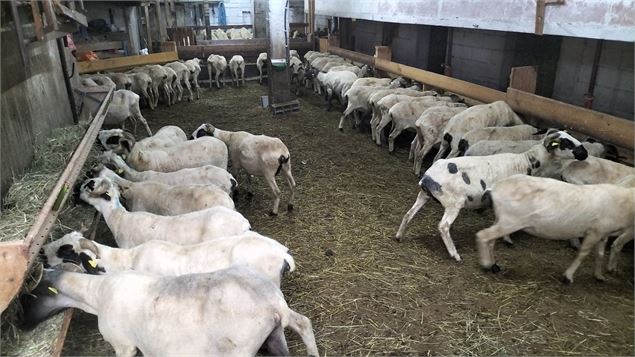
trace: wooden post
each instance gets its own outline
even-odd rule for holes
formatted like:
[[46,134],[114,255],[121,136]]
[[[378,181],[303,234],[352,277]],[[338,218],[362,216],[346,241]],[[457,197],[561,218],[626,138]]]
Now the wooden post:
[[32,15],[34,20],[33,24],[36,37],[38,41],[42,41],[44,39],[44,35],[42,18],[40,10],[38,3],[39,2],[35,0],[31,0]]
[[563,4],[566,2],[563,0],[536,0],[536,8],[535,29],[535,33],[539,35],[543,35],[544,26],[544,22],[546,9],[546,5],[559,4]]
[[[391,49],[389,46],[375,46],[375,53],[374,58],[379,59],[387,61],[391,61],[392,54]],[[375,70],[375,76],[383,77],[387,77],[388,75],[385,71],[377,70]]]
[[[210,17],[209,19],[209,2],[208,0],[204,0],[203,5],[203,11],[204,21],[206,33],[206,39],[211,41]],[[253,21],[252,24],[253,26]]]
[[537,70],[535,66],[524,66],[520,67],[512,67],[510,75],[510,83],[509,87],[520,90],[530,93],[535,93],[536,89],[537,75]]
[[149,52],[152,52],[152,43],[151,34],[150,19],[149,12],[148,7],[149,9],[149,4],[143,4],[142,6],[144,10],[144,15],[146,23],[146,41],[147,41],[146,45]]
[[156,14],[157,22],[159,29],[159,41],[162,42],[166,40],[167,36],[166,24],[164,20],[163,22],[161,7],[160,0],[155,0],[156,10]]

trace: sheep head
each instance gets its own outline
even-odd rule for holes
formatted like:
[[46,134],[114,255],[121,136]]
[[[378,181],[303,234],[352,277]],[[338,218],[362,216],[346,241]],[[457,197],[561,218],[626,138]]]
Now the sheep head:
[[56,267],[66,263],[71,263],[82,268],[80,272],[85,272],[91,274],[98,274],[106,271],[98,266],[99,254],[99,250],[96,244],[92,241],[83,237],[80,232],[75,231],[63,236],[63,237],[48,244],[43,247],[43,258],[47,266]]
[[214,136],[215,127],[211,124],[207,123],[205,123],[201,125],[192,133],[192,139],[196,139],[200,137],[207,136]]
[[550,129],[543,140],[543,145],[547,151],[547,152],[556,157],[563,159],[575,159],[580,161],[584,160],[588,157],[588,153],[580,141],[579,141],[565,131],[555,131]]
[[93,178],[85,181],[80,188],[80,199],[96,207],[101,201],[114,202],[118,202],[119,198],[119,192],[116,186],[107,178]]

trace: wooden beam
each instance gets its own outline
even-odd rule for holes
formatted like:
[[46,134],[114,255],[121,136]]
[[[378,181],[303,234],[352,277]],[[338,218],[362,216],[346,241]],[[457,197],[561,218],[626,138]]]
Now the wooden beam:
[[151,33],[150,22],[149,9],[149,5],[144,4],[142,6],[144,10],[144,14],[146,25],[146,37],[147,35],[146,42],[147,40],[146,47],[150,53],[151,51],[152,53],[152,44]]
[[61,4],[59,0],[55,0],[55,8],[56,12],[60,14],[73,21],[74,21],[83,26],[88,26],[88,22],[87,17],[83,14],[77,11],[71,9]]
[[160,0],[155,0],[156,12],[157,23],[159,27],[160,36],[159,41],[165,41],[167,38],[166,22],[163,20]]
[[633,121],[628,120],[554,100],[508,87],[507,92],[507,102],[514,110],[524,114],[532,115],[556,125],[563,126],[618,146],[632,150],[635,146],[635,134]]
[[71,308],[64,311],[64,316],[61,324],[60,329],[53,343],[53,349],[52,347],[51,357],[57,357],[61,356],[62,351],[67,333],[71,320],[73,316],[74,309]]
[[37,40],[40,41],[44,40],[44,35],[42,18],[40,9],[37,0],[31,0],[31,4],[34,30],[36,37]]
[[520,67],[512,67],[510,75],[510,83],[509,87],[520,90],[530,93],[535,93],[536,89],[537,77],[537,70],[535,66],[524,66]]
[[176,61],[180,58],[179,57],[177,52],[161,52],[143,56],[140,55],[136,56],[131,56],[92,61],[78,62],[79,72],[80,74],[97,72],[109,70],[120,70],[133,67],[150,64],[158,64]]
[[505,100],[505,93],[494,89],[431,72],[389,61],[378,58],[375,61],[375,66],[377,69],[392,73],[405,77],[413,79],[419,82],[449,91],[457,94],[466,96],[484,102],[488,103],[500,100]]
[[89,51],[99,51],[115,49],[122,49],[123,45],[121,41],[102,41],[100,42],[93,42],[78,44],[76,46],[78,53]]
[[555,4],[555,5],[559,4],[563,4],[566,2],[563,0],[536,0],[536,5],[535,28],[535,33],[539,35],[543,35],[545,15],[546,11],[546,6],[549,5]]
[[375,58],[372,56],[353,51],[348,50],[337,47],[329,47],[328,52],[351,60],[357,62],[370,66],[374,66],[375,62]]

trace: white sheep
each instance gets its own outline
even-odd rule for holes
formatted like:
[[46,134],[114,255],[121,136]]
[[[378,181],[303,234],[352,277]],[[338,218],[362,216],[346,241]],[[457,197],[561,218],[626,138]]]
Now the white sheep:
[[[371,128],[371,139],[376,142],[376,127],[381,118],[381,109],[377,107],[379,101],[388,96],[393,94],[406,95],[414,97],[435,96],[438,94],[433,91],[419,91],[407,88],[394,88],[378,87],[372,86],[379,90],[370,93],[366,104],[362,104],[363,97],[356,101],[356,106],[362,106],[366,105],[369,111],[371,111],[372,115],[370,122]],[[356,86],[355,89],[365,87],[363,86]],[[350,92],[354,88],[351,88]]]
[[151,79],[151,88],[152,94],[154,101],[153,106],[156,107],[160,98],[159,88],[162,88],[166,94],[166,98],[169,104],[170,100],[169,96],[168,81],[168,74],[164,67],[159,65],[148,65],[131,69],[128,73],[137,73],[142,72],[148,74]]
[[125,128],[125,122],[130,119],[136,127],[136,120],[141,121],[149,136],[153,134],[149,127],[146,120],[142,115],[140,109],[140,96],[133,92],[128,90],[116,90],[113,94],[103,125],[113,125]]
[[259,74],[259,83],[262,84],[263,74],[266,71],[267,67],[268,54],[265,52],[261,53],[260,53],[257,59],[256,64]]
[[245,83],[245,61],[243,57],[239,55],[234,55],[229,62],[230,73],[232,77],[232,83],[236,82],[236,86],[239,86],[241,80],[244,87]]
[[141,171],[154,170],[152,171],[171,172],[186,168],[191,168],[208,165],[213,165],[225,169],[227,168],[228,158],[228,153],[226,145],[221,141],[215,138],[205,137],[194,140],[190,140],[160,147],[156,146],[152,147],[137,146],[133,135],[125,135],[119,139],[119,145],[113,151],[118,154],[122,155],[126,155],[126,162],[136,170]]
[[436,106],[428,109],[422,113],[415,123],[416,136],[411,145],[411,154],[414,158],[414,171],[415,175],[419,176],[424,158],[433,147],[441,144],[442,138],[442,132],[450,118],[466,109],[465,107],[456,107]]
[[284,335],[284,328],[289,327],[301,337],[309,355],[319,356],[310,320],[289,308],[280,289],[262,274],[242,266],[233,266],[216,272],[166,277],[131,271],[101,276],[58,270],[46,270],[39,284],[23,300],[25,325],[32,327],[49,317],[70,307],[78,308],[88,313],[97,315],[99,331],[112,346],[117,356],[134,356],[138,349],[145,356],[255,356],[263,344],[272,355],[289,355]]
[[489,190],[489,195],[496,217],[495,224],[476,233],[479,252],[479,260],[482,267],[496,272],[501,269],[496,265],[493,248],[496,239],[520,230],[539,237],[558,240],[585,237],[577,256],[564,274],[564,283],[572,283],[574,274],[584,258],[594,249],[596,253],[594,275],[597,280],[605,280],[602,269],[605,246],[609,235],[629,232],[632,238],[635,213],[635,188],[626,188],[609,184],[587,185],[574,185],[547,178],[540,178],[523,175],[515,175],[506,179],[495,182]]
[[[483,156],[501,153],[520,153],[524,152],[541,141],[542,140],[487,140],[485,141],[480,141],[472,145],[465,151],[465,156]],[[590,155],[596,157],[604,158],[607,152],[607,150],[604,144],[597,142],[582,141],[582,144]]]
[[95,177],[107,178],[118,186],[125,207],[131,212],[142,211],[167,216],[173,216],[219,206],[235,209],[234,203],[231,197],[227,192],[215,185],[196,185],[184,183],[178,186],[174,186],[152,181],[143,181],[137,182],[126,180],[110,169],[102,165],[98,165],[91,170]]
[[242,215],[234,210],[219,206],[174,216],[165,216],[144,212],[129,212],[120,204],[120,194],[118,188],[109,180],[105,178],[92,178],[84,182],[80,188],[80,199],[91,205],[102,214],[118,246],[122,248],[129,248],[151,240],[157,240],[170,241],[181,245],[193,244],[228,236],[238,235],[250,230],[250,224]]
[[367,75],[369,71],[369,67],[366,65],[362,66],[361,68],[354,65],[337,65],[330,67],[328,71],[331,72],[344,71],[348,71],[352,72],[356,74],[358,78],[362,78],[366,76]]
[[517,125],[523,124],[522,120],[517,115],[505,101],[497,101],[492,103],[473,106],[453,117],[448,123],[444,131],[441,147],[434,160],[441,158],[451,158],[459,154],[458,144],[462,135],[473,129],[485,127],[499,127]]
[[154,111],[155,106],[154,102],[155,102],[154,94],[152,89],[153,83],[152,79],[147,73],[143,72],[139,72],[135,73],[128,73],[129,78],[131,79],[132,83],[130,90],[131,90],[142,97],[147,105]]
[[181,102],[184,90],[183,85],[185,85],[185,89],[187,89],[189,94],[188,101],[192,101],[194,96],[190,84],[190,68],[183,63],[177,61],[166,64],[165,66],[170,68],[176,72],[177,78],[176,82],[178,91],[178,100]]
[[580,163],[571,162],[564,166],[561,176],[563,181],[576,184],[592,184],[611,183],[616,184],[630,175],[635,175],[635,168],[605,159],[597,157],[592,157]]
[[93,272],[111,274],[128,270],[133,270],[163,276],[173,276],[211,272],[228,268],[233,265],[240,265],[248,267],[263,274],[279,287],[283,273],[295,271],[295,263],[287,247],[270,238],[261,235],[255,232],[250,232],[230,237],[225,237],[192,245],[179,245],[171,242],[155,240],[149,241],[128,249],[111,247],[86,239],[78,232],[72,232],[48,244],[43,247],[46,263],[53,267],[69,261],[81,266],[88,274]]
[[346,105],[343,94],[347,92],[358,78],[354,73],[346,71],[339,71],[341,72],[318,73],[316,78],[322,87],[323,85],[326,89],[327,110],[332,109],[332,97],[336,95],[342,105]]
[[218,55],[213,54],[208,57],[207,61],[207,65],[209,78],[209,87],[212,88],[212,75],[216,83],[217,88],[220,89],[220,83],[223,83],[225,71],[227,67],[227,61],[225,57]]
[[290,57],[294,57],[300,59],[300,58],[299,54],[297,50],[289,50],[289,55]]
[[132,79],[125,73],[106,73],[105,75],[111,79],[115,84],[117,90],[124,89],[128,90],[132,90]]
[[185,64],[188,68],[190,72],[190,79],[192,82],[196,91],[196,99],[200,99],[200,87],[198,82],[198,78],[200,74],[201,70],[200,64],[201,62],[202,61],[198,58],[192,58],[194,59],[187,60],[184,62]]
[[178,97],[182,98],[183,89],[180,83],[179,77],[175,70],[168,66],[161,66],[166,72],[168,76],[166,83],[167,92],[166,93],[168,97],[168,106],[176,103]]
[[236,178],[241,168],[245,170],[249,180],[249,175],[262,176],[267,182],[274,195],[273,207],[271,213],[273,215],[277,215],[281,192],[276,182],[275,176],[281,172],[285,178],[291,192],[288,205],[288,211],[292,211],[293,207],[294,191],[296,184],[291,172],[291,161],[289,151],[284,143],[280,139],[262,135],[254,135],[250,133],[242,131],[232,132],[219,129],[210,124],[203,124],[194,132],[196,133],[203,129],[210,135],[223,141],[228,146],[232,164],[232,172]]
[[[176,126],[165,126],[161,128],[152,136],[147,137],[135,143],[140,148],[152,150],[153,149],[160,149],[175,145],[187,141],[187,137],[184,131]],[[108,150],[112,150],[118,148],[121,139],[127,137],[134,140],[134,136],[132,134],[121,129],[111,129],[107,130],[100,130],[98,134],[98,140],[102,146]]]
[[547,132],[547,129],[537,129],[536,127],[526,124],[518,125],[504,127],[486,127],[473,129],[462,135],[461,139],[459,140],[458,147],[459,152],[457,156],[463,156],[469,148],[470,146],[482,141],[499,140],[542,140]]
[[515,174],[524,174],[542,176],[549,176],[558,166],[562,160],[576,159],[583,160],[587,158],[587,153],[581,143],[565,132],[555,132],[546,136],[542,143],[521,154],[502,154],[480,157],[463,157],[437,160],[425,173],[419,183],[421,189],[414,204],[404,216],[395,238],[401,240],[409,223],[414,216],[431,197],[440,202],[445,209],[444,214],[439,224],[439,230],[444,243],[449,254],[457,261],[461,260],[450,235],[450,228],[462,208],[477,209],[484,207],[484,193],[493,183]]
[[183,185],[184,183],[191,184],[214,185],[220,188],[224,191],[230,194],[236,189],[237,183],[233,176],[226,170],[213,165],[208,165],[199,167],[184,169],[172,172],[144,171],[137,171],[128,166],[122,158],[111,151],[107,151],[102,154],[100,158],[104,164],[110,164],[115,166],[115,171],[120,175],[129,180],[137,182],[142,181],[149,181],[158,182],[174,186]]

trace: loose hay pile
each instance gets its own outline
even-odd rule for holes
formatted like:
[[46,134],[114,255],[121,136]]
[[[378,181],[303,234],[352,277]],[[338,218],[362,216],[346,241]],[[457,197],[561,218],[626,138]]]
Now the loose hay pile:
[[[40,145],[35,146],[34,160],[31,166],[21,178],[16,179],[4,199],[2,214],[0,218],[0,241],[11,241],[24,239],[35,219],[84,134],[88,125],[80,124],[53,130],[49,137]],[[0,343],[3,355],[50,355],[52,346],[51,342],[57,335],[62,319],[62,314],[37,326],[35,330],[27,332],[19,330],[16,325],[21,317],[21,307],[15,299],[2,314]],[[60,213],[55,226],[48,238],[49,241],[60,237],[64,234],[88,225],[93,213],[84,207],[75,206],[70,198]],[[89,154],[86,165],[91,165],[96,159],[99,151],[95,145]]]
[[[515,249],[500,248],[497,252],[503,271],[495,276],[480,271],[475,250],[474,232],[491,224],[492,214],[479,215],[468,211],[462,212],[453,227],[453,236],[464,261],[457,263],[448,258],[436,227],[443,211],[438,204],[430,202],[415,218],[402,244],[392,240],[403,215],[415,199],[418,188],[407,158],[407,146],[398,147],[394,157],[371,142],[368,134],[361,134],[346,128],[342,134],[336,130],[340,113],[324,111],[321,100],[312,94],[301,98],[302,111],[285,116],[272,116],[257,106],[259,96],[265,94],[265,87],[249,83],[246,88],[204,91],[201,100],[143,112],[153,130],[166,125],[179,125],[188,133],[204,122],[211,122],[221,129],[250,131],[280,137],[290,149],[294,176],[298,182],[295,212],[272,218],[267,215],[270,204],[269,190],[263,179],[255,178],[249,188],[255,195],[251,201],[241,196],[237,203],[238,210],[245,214],[256,231],[274,238],[289,247],[298,267],[283,283],[283,290],[291,307],[311,318],[321,355],[409,354],[424,355],[489,355],[493,354],[584,355],[625,355],[633,352],[633,313],[632,258],[624,254],[620,261],[620,274],[603,284],[593,281],[590,262],[582,266],[573,286],[562,286],[557,279],[575,254],[565,243],[517,236]],[[111,347],[98,336],[95,317],[79,313],[72,323],[64,353],[71,355],[113,355]],[[289,334],[292,354],[300,354],[304,351],[297,339]],[[107,229],[102,228],[99,238],[106,238]],[[283,205],[289,192],[283,187]]]

